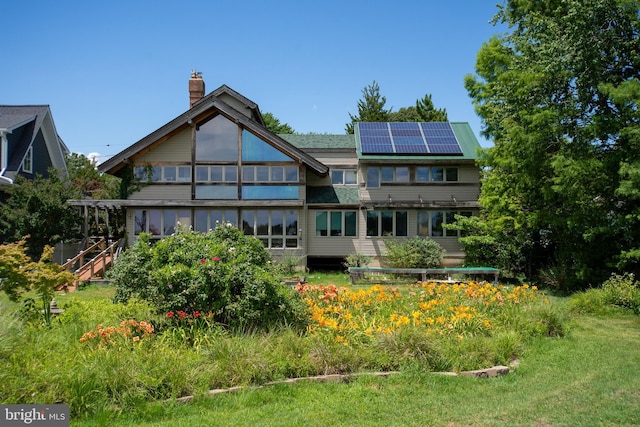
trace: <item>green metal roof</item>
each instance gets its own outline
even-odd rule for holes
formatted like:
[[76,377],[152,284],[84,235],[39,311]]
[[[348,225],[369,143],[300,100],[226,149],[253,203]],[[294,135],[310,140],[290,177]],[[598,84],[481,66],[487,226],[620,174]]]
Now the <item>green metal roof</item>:
[[481,147],[475,135],[467,122],[450,122],[451,127],[462,150],[463,155],[410,155],[388,154],[362,154],[360,146],[359,136],[356,128],[356,136],[357,152],[359,160],[388,160],[401,159],[424,160],[473,160],[477,159],[477,152]]
[[356,145],[355,136],[350,134],[279,134],[278,136],[299,149],[349,149],[356,150]]
[[357,187],[343,187],[321,186],[315,187],[310,185],[307,189],[307,204],[359,204],[359,192]]

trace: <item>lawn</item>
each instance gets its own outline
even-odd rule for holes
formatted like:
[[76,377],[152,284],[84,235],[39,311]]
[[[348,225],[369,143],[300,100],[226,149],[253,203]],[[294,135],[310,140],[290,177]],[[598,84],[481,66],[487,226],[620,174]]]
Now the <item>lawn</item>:
[[[569,303],[575,299],[550,297],[531,287],[494,287],[488,284],[419,284],[399,287],[349,286],[347,274],[307,275],[310,284],[299,289],[312,318],[304,334],[286,329],[231,334],[185,312],[182,320],[155,315],[146,303],[111,304],[114,288],[91,286],[56,298],[66,311],[50,328],[22,323],[15,318],[17,306],[0,297],[0,319],[6,327],[0,331],[0,358],[5,367],[0,373],[0,403],[62,402],[71,404],[73,426],[347,425],[441,425],[445,426],[490,425],[638,425],[640,421],[640,376],[634,374],[640,364],[640,317],[618,308],[596,311],[584,308],[604,300],[592,292],[581,297],[579,305]],[[499,363],[506,364],[516,355],[520,364],[504,377],[484,379],[440,375],[432,371],[456,371]],[[346,382],[301,381],[294,384],[268,384],[290,378],[333,373],[359,373]],[[234,391],[209,396],[206,390],[241,386]],[[398,372],[383,378],[366,373],[384,370]],[[151,320],[157,329],[150,333],[143,319]],[[186,394],[196,396],[186,403],[175,399]],[[341,286],[320,285],[334,282]]]
[[486,379],[444,376],[414,372],[404,372],[385,379],[364,376],[347,383],[300,383],[293,385],[278,385],[200,398],[188,403],[153,403],[118,418],[97,418],[73,424],[80,426],[246,426],[358,426],[586,426],[613,425],[628,426],[640,424],[640,376],[636,373],[640,362],[640,320],[637,316],[620,314],[610,317],[580,316],[574,319],[570,333],[564,338],[546,339],[540,338],[521,359],[519,367],[505,377]]

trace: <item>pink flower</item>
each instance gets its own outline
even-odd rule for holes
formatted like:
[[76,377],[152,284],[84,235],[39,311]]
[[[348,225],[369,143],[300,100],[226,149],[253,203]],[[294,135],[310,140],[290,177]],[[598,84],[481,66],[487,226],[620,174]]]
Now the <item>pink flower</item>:
[[220,258],[218,257],[212,257],[212,261],[220,261]]
[[207,260],[206,259],[202,259],[201,261],[201,265],[202,264],[206,263]]

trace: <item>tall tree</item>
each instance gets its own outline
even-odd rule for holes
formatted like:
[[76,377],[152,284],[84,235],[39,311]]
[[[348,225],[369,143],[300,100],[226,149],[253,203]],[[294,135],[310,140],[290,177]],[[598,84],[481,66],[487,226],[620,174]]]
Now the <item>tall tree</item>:
[[382,122],[389,121],[390,110],[385,109],[386,98],[380,94],[380,88],[377,82],[374,80],[371,84],[362,89],[362,98],[358,102],[358,114],[354,116],[349,112],[350,122],[346,124],[346,131],[349,135],[354,133],[354,122]]
[[91,197],[95,199],[118,199],[119,191],[120,180],[112,175],[106,174],[102,174],[95,168],[96,164],[82,154],[72,153],[66,157],[66,164],[70,181],[79,193],[79,197]]
[[564,278],[554,284],[570,289],[601,283],[616,265],[629,269],[638,269],[638,249],[640,245],[640,199],[637,195],[640,154],[639,80],[640,76],[639,5],[636,0],[552,0],[530,1],[508,0],[500,7],[495,19],[511,28],[510,33],[490,39],[478,53],[475,76],[466,76],[465,85],[484,124],[483,134],[494,142],[494,146],[486,151],[481,160],[485,173],[480,201],[484,218],[495,235],[500,234],[502,224],[507,224],[517,240],[529,240],[520,253],[528,260],[526,273],[544,272],[546,277]]
[[279,119],[277,119],[272,113],[269,112],[262,114],[263,119],[265,123],[265,127],[270,131],[277,134],[294,134],[295,132],[293,128],[289,125],[285,123],[281,123]]
[[446,109],[436,109],[433,103],[431,94],[426,94],[423,98],[416,101],[416,111],[418,115],[418,121],[425,122],[444,122],[448,121]]

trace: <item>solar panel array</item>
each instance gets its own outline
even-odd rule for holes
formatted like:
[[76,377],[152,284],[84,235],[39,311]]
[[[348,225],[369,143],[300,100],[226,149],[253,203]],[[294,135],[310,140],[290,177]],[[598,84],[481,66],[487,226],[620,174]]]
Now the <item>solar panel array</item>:
[[357,124],[361,150],[362,154],[394,154],[417,155],[463,155],[462,151],[449,122],[359,122]]

